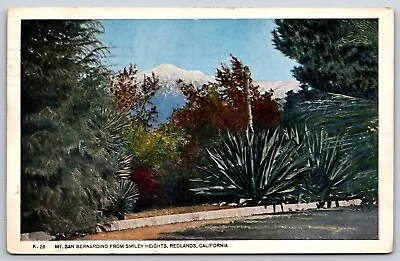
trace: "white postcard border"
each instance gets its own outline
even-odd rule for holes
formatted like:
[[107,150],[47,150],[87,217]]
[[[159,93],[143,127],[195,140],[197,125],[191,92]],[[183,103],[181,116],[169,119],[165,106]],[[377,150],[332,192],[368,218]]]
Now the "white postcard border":
[[[96,8],[81,7],[73,8],[12,8],[8,12],[7,58],[7,248],[10,253],[69,254],[133,253],[137,254],[168,253],[206,253],[210,254],[227,253],[384,253],[391,252],[393,248],[393,200],[394,146],[394,13],[390,8],[250,8],[179,8],[173,7],[161,8],[157,7],[145,8],[100,7]],[[281,18],[379,18],[379,240],[243,240],[221,241],[183,241],[187,243],[199,243],[220,244],[225,243],[228,247],[180,248],[160,248],[156,247],[140,248],[112,248],[112,244],[163,244],[182,243],[182,241],[70,241],[32,242],[20,241],[20,144],[20,52],[20,19],[52,19],[58,19],[229,19],[258,18],[262,19]],[[75,248],[84,244],[103,244],[104,248]],[[76,246],[72,248],[55,249],[58,244]]]

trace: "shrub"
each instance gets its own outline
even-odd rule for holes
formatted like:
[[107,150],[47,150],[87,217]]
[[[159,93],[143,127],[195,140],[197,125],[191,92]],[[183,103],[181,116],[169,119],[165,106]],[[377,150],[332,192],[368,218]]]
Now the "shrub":
[[161,194],[161,188],[159,183],[152,174],[150,169],[144,166],[137,166],[132,168],[131,179],[137,186],[140,193],[140,198],[137,202],[135,209],[136,210],[142,209],[153,205],[157,202]]
[[360,177],[360,175],[352,166],[352,160],[351,153],[345,146],[345,137],[329,137],[323,129],[319,132],[308,131],[306,128],[304,142],[306,145],[305,152],[308,156],[309,163],[312,168],[308,170],[303,182],[304,188],[309,197],[319,200],[318,207],[323,207],[326,201],[330,206],[330,201],[337,200],[345,195],[346,191],[342,188],[348,183]]
[[238,199],[242,198],[247,200],[247,204],[256,205],[273,199],[294,190],[296,184],[303,178],[303,174],[310,169],[307,166],[307,156],[299,154],[302,148],[302,144],[299,144],[294,137],[291,137],[291,132],[284,131],[278,128],[274,130],[262,130],[254,132],[248,130],[244,137],[237,134],[232,134],[228,133],[228,137],[224,141],[222,146],[208,151],[211,161],[210,165],[202,170],[209,175],[205,178],[201,178],[192,180],[199,185],[191,190],[198,195],[207,196],[233,196]]
[[[351,161],[352,171],[357,172],[358,174],[357,182],[347,182],[342,187],[342,198],[370,198],[372,202],[377,200],[378,194],[378,133],[379,129],[378,124],[378,106],[377,102],[341,95],[329,93],[324,93],[313,89],[300,91],[297,95],[292,93],[288,95],[285,105],[284,116],[284,124],[290,127],[295,125],[300,126],[307,125],[309,129],[313,128],[316,132],[321,127],[328,136],[341,136],[343,147],[347,148],[352,150],[351,156]],[[300,137],[304,137],[304,133],[303,128],[298,128],[301,133]]]
[[122,178],[119,182],[118,187],[115,194],[111,196],[110,204],[106,207],[104,211],[106,214],[110,214],[120,219],[124,219],[124,216],[128,214],[133,212],[136,206],[137,201],[139,198],[139,192],[138,187],[134,183],[130,181]]

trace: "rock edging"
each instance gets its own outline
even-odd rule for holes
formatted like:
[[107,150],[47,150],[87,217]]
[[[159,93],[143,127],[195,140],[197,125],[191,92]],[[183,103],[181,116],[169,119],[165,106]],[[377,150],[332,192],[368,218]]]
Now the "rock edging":
[[[246,207],[230,209],[198,212],[181,214],[168,215],[144,218],[133,219],[116,221],[112,222],[106,226],[106,231],[115,231],[138,228],[140,227],[164,225],[177,223],[197,221],[239,217],[243,217],[257,215],[274,213],[273,205],[267,206]],[[283,204],[283,212],[303,211],[305,210],[316,209],[316,203],[302,203],[298,204]],[[355,199],[356,200],[340,201],[339,202],[340,207],[361,205],[361,200]],[[275,206],[278,210],[282,207],[279,206]]]
[[[268,206],[242,207],[238,208],[207,211],[189,213],[168,215],[159,216],[116,221],[103,225],[97,224],[98,232],[108,231],[116,231],[151,226],[166,225],[170,224],[188,222],[206,220],[211,220],[227,218],[242,217],[257,215],[274,213],[273,205]],[[50,235],[46,232],[38,231],[39,232],[26,233],[20,234],[20,241],[50,241],[55,240],[55,236]],[[288,204],[283,204],[283,212],[295,212],[313,209],[317,209],[315,201],[314,203]],[[341,207],[361,205],[361,200],[357,199],[338,202]],[[277,212],[282,212],[281,206],[277,205],[276,208]]]

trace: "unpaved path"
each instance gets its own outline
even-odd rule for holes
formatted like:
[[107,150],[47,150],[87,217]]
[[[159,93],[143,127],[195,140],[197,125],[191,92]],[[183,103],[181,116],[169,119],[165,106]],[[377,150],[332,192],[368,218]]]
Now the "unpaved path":
[[148,227],[144,227],[133,229],[119,231],[105,232],[91,235],[79,240],[148,240],[157,239],[161,237],[166,233],[170,233],[187,230],[188,229],[193,229],[207,225],[218,224],[226,224],[234,221],[234,218],[228,218],[230,219],[225,219],[209,220],[188,222],[157,226]]
[[242,217],[190,222],[148,227],[101,233],[87,236],[83,240],[153,240],[157,239],[178,240],[204,240],[217,239],[221,240],[280,239],[378,239],[378,216],[377,208],[369,209],[362,207],[355,208],[347,208],[332,210],[307,211],[298,213],[283,213],[275,215],[263,215],[248,217]]

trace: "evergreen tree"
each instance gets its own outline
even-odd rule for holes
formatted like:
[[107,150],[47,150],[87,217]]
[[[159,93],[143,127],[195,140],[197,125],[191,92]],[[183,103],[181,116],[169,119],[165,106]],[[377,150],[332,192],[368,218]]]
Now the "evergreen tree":
[[355,182],[350,182],[343,193],[347,196],[368,197],[372,200],[377,199],[378,139],[378,107],[377,103],[378,95],[378,20],[374,19],[323,19],[286,19],[284,20],[276,20],[277,27],[273,32],[273,40],[275,47],[288,57],[297,61],[299,65],[292,70],[294,77],[301,82],[303,90],[296,94],[290,93],[286,99],[283,120],[284,124],[291,126],[295,125],[302,129],[301,125],[305,124],[312,129],[322,129],[331,135],[345,135],[345,149],[352,152],[352,169],[363,176]]
[[54,233],[58,232],[69,233],[76,231],[89,231],[99,221],[101,210],[111,209],[110,204],[119,202],[112,196],[117,196],[121,188],[134,192],[131,185],[120,184],[116,173],[126,155],[121,132],[129,121],[126,115],[119,114],[113,111],[107,84],[109,80],[107,70],[101,66],[100,60],[107,52],[97,37],[104,30],[97,21],[37,20],[23,20],[21,27],[21,142],[21,232],[42,230]]
[[377,20],[369,20],[313,19],[279,19],[274,21],[278,26],[273,32],[273,42],[276,48],[288,57],[295,60],[299,65],[295,67],[292,71],[296,79],[301,82],[303,88],[307,88],[311,87],[319,90],[363,98],[372,99],[377,99],[378,89]]

